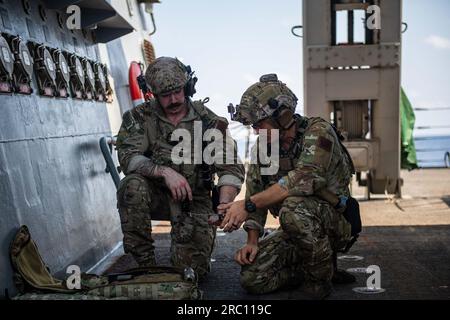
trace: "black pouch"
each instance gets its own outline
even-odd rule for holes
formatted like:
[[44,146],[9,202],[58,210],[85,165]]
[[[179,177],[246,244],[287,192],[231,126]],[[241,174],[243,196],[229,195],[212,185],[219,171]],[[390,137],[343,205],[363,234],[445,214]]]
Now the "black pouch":
[[349,197],[346,203],[346,209],[343,213],[344,218],[351,224],[351,233],[352,237],[354,237],[358,235],[362,230],[362,225],[361,221],[359,204],[357,200],[352,197]]

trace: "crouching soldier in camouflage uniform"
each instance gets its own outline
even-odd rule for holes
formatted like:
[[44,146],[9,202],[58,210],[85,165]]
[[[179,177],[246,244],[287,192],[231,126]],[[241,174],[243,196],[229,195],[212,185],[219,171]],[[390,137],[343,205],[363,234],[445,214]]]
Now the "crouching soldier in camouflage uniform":
[[[219,129],[224,136],[228,131],[226,119],[219,117],[206,107],[202,101],[193,101],[189,98],[195,93],[195,78],[189,67],[174,58],[159,57],[146,69],[145,78],[155,98],[126,112],[117,139],[117,147],[120,166],[126,176],[120,183],[117,194],[118,206],[124,238],[123,243],[125,252],[131,254],[140,266],[154,265],[155,261],[151,222],[151,217],[170,213],[171,228],[171,263],[176,266],[190,266],[202,277],[209,271],[210,259],[215,239],[216,227],[208,224],[208,216],[212,213],[211,188],[213,174],[218,173],[219,203],[228,203],[234,200],[244,179],[244,169],[236,154],[232,156],[234,164],[214,164],[210,166],[204,164],[188,163],[175,164],[171,156],[172,150],[179,142],[170,138],[175,129],[183,129],[191,133],[192,145],[194,149],[194,126],[200,123],[200,134],[210,128]],[[232,150],[236,147],[231,138]]]
[[[246,125],[251,125],[259,135],[261,129],[267,129],[267,140],[270,145],[274,129],[279,129],[279,172],[272,176],[262,174],[260,159],[251,163],[247,174],[246,185],[246,199],[219,207],[226,210],[226,216],[221,225],[225,232],[235,230],[245,221],[244,228],[248,234],[247,244],[235,253],[235,260],[242,265],[241,284],[249,293],[261,294],[304,283],[305,292],[312,298],[325,298],[330,292],[332,287],[331,282],[335,269],[333,262],[334,253],[344,248],[350,239],[351,233],[351,226],[338,211],[343,209],[345,200],[349,195],[349,185],[353,172],[352,162],[331,124],[320,118],[309,118],[294,114],[297,102],[297,98],[287,86],[277,79],[275,73],[261,77],[259,82],[248,88],[243,95],[240,104],[232,118]],[[258,238],[263,235],[268,209],[275,216],[279,216],[280,228],[260,240]],[[345,281],[354,281],[354,276],[340,273],[341,277],[335,280],[342,282],[342,274]]]

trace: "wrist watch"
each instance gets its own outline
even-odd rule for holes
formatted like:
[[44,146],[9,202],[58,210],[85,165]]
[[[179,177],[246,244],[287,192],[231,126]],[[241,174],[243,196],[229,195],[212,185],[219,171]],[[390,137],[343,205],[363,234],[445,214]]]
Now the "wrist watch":
[[248,213],[252,213],[256,211],[256,205],[249,199],[251,198],[249,198],[245,200],[245,209]]

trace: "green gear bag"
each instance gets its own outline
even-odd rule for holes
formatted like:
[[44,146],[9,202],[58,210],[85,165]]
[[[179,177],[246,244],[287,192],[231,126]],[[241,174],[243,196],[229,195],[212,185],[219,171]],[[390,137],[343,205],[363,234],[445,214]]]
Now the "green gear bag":
[[154,300],[196,300],[201,298],[202,294],[198,288],[195,279],[187,280],[185,276],[185,271],[181,268],[165,266],[150,267],[131,269],[119,274],[105,276],[87,275],[82,276],[82,286],[88,289],[84,292],[88,295],[110,299]]
[[53,277],[38,251],[37,245],[32,239],[27,226],[23,225],[18,230],[10,245],[10,258],[14,273],[14,282],[20,294],[12,299],[21,300],[96,300],[101,299],[164,300],[201,299],[202,293],[198,288],[196,277],[192,270],[167,266],[159,266],[131,269],[119,274],[100,275],[81,273],[81,289],[69,289],[66,285],[66,281]]
[[14,282],[20,293],[40,291],[44,292],[69,293],[72,291],[66,287],[62,280],[54,278],[50,273],[48,268],[41,257],[35,242],[31,238],[31,236],[27,226],[23,225],[19,229],[13,239],[10,246],[10,258],[14,273]]

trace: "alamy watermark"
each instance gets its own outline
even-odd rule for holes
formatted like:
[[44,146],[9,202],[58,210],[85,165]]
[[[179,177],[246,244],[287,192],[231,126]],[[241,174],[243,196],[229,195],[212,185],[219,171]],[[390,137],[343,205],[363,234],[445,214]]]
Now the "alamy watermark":
[[[377,5],[371,5],[366,8],[366,11],[369,15],[366,21],[366,27],[370,30],[377,30],[381,29],[381,8]],[[66,22],[66,25],[69,30],[81,29],[81,8],[77,5],[71,5],[66,8],[66,13],[69,14],[68,18]],[[96,26],[92,27],[96,29]]]
[[377,265],[369,265],[371,266],[367,267],[366,272],[367,274],[371,274],[368,278],[366,282],[366,286],[368,289],[377,290],[381,289],[381,270],[379,266]]
[[69,15],[66,22],[66,25],[69,30],[80,29],[81,29],[81,10],[79,6],[75,5],[71,5],[67,7],[66,12]]
[[[80,30],[81,28],[81,8],[77,5],[71,5],[66,8],[66,13],[69,14],[68,19],[67,17],[66,25],[69,30]],[[98,25],[94,25],[94,26],[89,29],[96,29]]]
[[352,290],[358,293],[367,294],[373,294],[382,293],[387,291],[381,287],[381,268],[377,265],[371,265],[366,268],[351,268],[346,270],[349,272],[353,272],[366,274],[370,274],[366,281],[366,287],[354,287]]
[[[209,129],[202,133],[202,121],[194,121],[193,138],[190,131],[186,129],[175,129],[171,135],[170,139],[174,142],[179,142],[173,148],[171,154],[171,159],[174,164],[200,164],[205,163],[209,165],[218,164],[236,164],[235,156],[236,150],[233,138],[230,136],[229,131],[226,131],[225,138],[223,133],[217,129]],[[269,136],[268,131],[260,128],[257,148],[253,149],[252,157],[250,159],[250,163],[264,165],[261,168],[261,175],[273,175],[278,172],[279,164],[279,133],[278,129],[274,129],[270,130],[270,156],[268,151],[269,141]],[[204,142],[208,143],[204,149],[203,146]],[[238,157],[237,163],[242,163]]]
[[371,15],[367,18],[366,25],[369,30],[377,30],[381,29],[381,8],[377,5],[372,5],[367,7],[366,12]]
[[66,272],[66,273],[71,275],[66,279],[66,285],[68,289],[73,290],[75,289],[80,290],[81,288],[81,271],[79,266],[77,265],[71,265],[67,267]]

